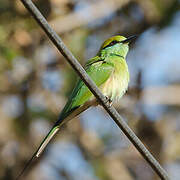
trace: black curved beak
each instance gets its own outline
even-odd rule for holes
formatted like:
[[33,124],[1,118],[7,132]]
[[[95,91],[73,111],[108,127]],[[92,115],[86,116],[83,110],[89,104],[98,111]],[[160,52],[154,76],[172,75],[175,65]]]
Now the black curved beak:
[[124,43],[128,43],[135,39],[136,37],[137,39],[137,35],[132,35],[134,36],[131,36],[126,39],[122,41],[119,41],[124,44]]

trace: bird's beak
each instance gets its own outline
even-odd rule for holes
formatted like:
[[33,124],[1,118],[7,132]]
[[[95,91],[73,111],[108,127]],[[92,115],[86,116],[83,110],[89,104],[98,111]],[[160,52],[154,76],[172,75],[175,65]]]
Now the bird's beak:
[[120,43],[124,43],[123,44],[131,42],[133,39],[137,38],[137,35],[132,35],[134,36],[131,36],[126,39],[122,41],[120,41]]

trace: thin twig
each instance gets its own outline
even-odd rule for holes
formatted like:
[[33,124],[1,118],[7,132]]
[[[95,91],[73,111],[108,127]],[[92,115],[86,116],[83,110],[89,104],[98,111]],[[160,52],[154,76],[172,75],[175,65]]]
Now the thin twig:
[[110,106],[106,99],[95,84],[89,77],[85,71],[77,60],[67,48],[60,38],[56,33],[49,25],[46,20],[32,2],[31,0],[21,0],[24,5],[32,15],[37,22],[42,28],[45,32],[49,38],[57,48],[63,55],[73,68],[84,82],[94,95],[102,105],[112,118],[120,129],[121,129],[128,138],[134,145],[136,148],[159,176],[160,178],[164,180],[168,180],[169,178],[167,173],[166,172],[151,154],[145,147],[142,143],[134,133],[124,121],[123,119],[115,109],[114,107]]

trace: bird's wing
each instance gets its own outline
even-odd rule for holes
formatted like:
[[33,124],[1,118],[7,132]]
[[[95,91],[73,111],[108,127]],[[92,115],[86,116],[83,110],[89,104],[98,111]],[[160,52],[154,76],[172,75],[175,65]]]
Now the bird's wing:
[[[85,68],[87,73],[94,82],[99,87],[106,82],[106,81],[110,76],[114,69],[113,65],[106,62],[106,59],[102,59],[101,57],[97,56],[88,61],[86,64]],[[80,79],[74,89],[68,101],[61,114],[61,116],[64,116],[64,119],[70,112],[71,114],[72,110],[77,108],[82,105],[87,101],[89,100],[92,95],[91,91],[88,88],[81,79]]]

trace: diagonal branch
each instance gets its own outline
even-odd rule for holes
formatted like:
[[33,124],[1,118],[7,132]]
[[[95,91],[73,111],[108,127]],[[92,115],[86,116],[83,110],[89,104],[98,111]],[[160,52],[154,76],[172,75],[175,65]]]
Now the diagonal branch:
[[45,32],[49,38],[66,59],[73,68],[84,82],[94,95],[102,105],[115,122],[117,125],[134,145],[139,152],[140,152],[143,157],[150,165],[159,176],[160,178],[164,180],[168,180],[169,178],[166,172],[151,154],[142,143],[134,133],[124,121],[123,119],[115,109],[115,108],[110,106],[106,99],[100,91],[95,84],[89,77],[86,73],[85,71],[77,60],[67,48],[60,38],[56,33],[49,25],[46,20],[32,2],[31,0],[21,0],[24,5],[32,15],[37,22]]

